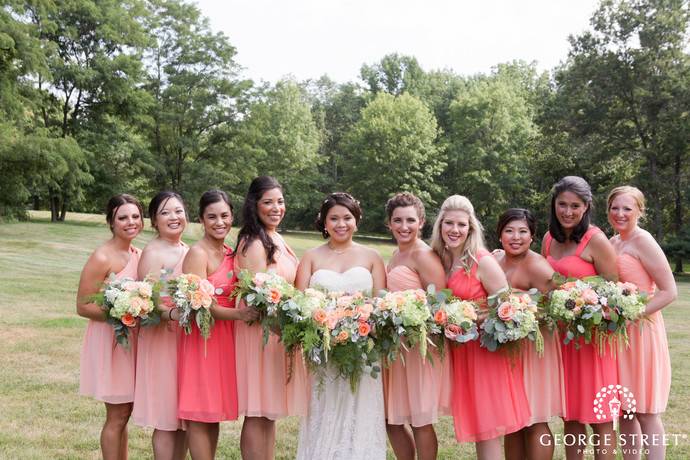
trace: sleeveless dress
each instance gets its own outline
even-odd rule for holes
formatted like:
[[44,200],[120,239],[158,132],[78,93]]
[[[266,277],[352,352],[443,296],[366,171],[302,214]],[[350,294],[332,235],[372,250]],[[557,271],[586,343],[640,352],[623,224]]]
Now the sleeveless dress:
[[[450,357],[442,359],[432,346],[427,349],[432,353],[433,364],[420,355],[418,347],[400,350],[400,356],[383,371],[384,393],[387,423],[394,425],[410,424],[416,428],[438,422],[439,415],[449,415],[451,402],[451,378]],[[415,271],[404,265],[398,265],[390,270],[387,275],[387,287],[389,291],[401,291],[411,289],[423,289],[419,276]]]
[[[258,322],[250,325],[242,321],[237,321],[235,327],[237,379],[239,414],[248,417],[263,417],[273,420],[294,415],[305,416],[307,412],[309,394],[308,377],[306,367],[299,352],[289,357],[280,341],[280,336],[270,333],[268,341],[264,346],[262,328]],[[277,254],[276,264],[268,267],[290,283],[294,284],[298,262],[296,255],[285,244],[286,252],[280,251]],[[290,379],[287,383],[288,371],[291,371]],[[238,273],[240,268],[235,264],[235,269]]]
[[[302,419],[299,436],[297,460],[384,460],[386,456],[386,435],[384,411],[383,390],[380,376],[375,379],[368,375],[362,376],[355,394],[351,389],[349,380],[337,376],[334,371],[328,369],[322,386],[315,382],[311,385],[311,396],[308,416]],[[371,291],[373,284],[372,274],[365,268],[358,265],[342,273],[323,269],[314,272],[310,280],[310,287],[320,287],[330,291],[348,292],[361,291]]]
[[[181,420],[177,416],[178,409],[177,404],[177,346],[180,330],[176,321],[162,321],[159,325],[151,327],[142,327],[139,332],[136,371],[135,395],[132,416],[134,423],[140,426],[153,428],[166,431],[175,431],[182,428]],[[186,254],[189,248],[183,244],[183,252],[178,262],[173,269],[170,277],[174,278],[182,273],[182,265]],[[166,305],[170,305],[170,297],[166,296],[160,298]]]
[[[80,360],[80,394],[93,397],[97,400],[112,404],[131,403],[134,399],[135,375],[137,344],[137,328],[130,329],[129,334],[130,349],[126,349],[115,342],[113,327],[104,321],[89,320],[84,339]],[[115,276],[119,279],[127,277],[137,279],[137,269],[141,251],[137,248],[130,246],[130,257],[125,267]]]
[[[206,344],[197,326],[193,323],[191,334],[187,335],[182,330],[178,339],[178,415],[179,419],[209,423],[214,423],[226,420],[236,420],[238,415],[233,324],[233,320],[216,320]],[[229,247],[225,246],[226,254],[220,266],[208,278],[215,288],[215,297],[219,306],[226,308],[234,308],[234,303],[228,299],[237,279],[233,273],[234,255]]]
[[[618,364],[620,384],[629,388],[634,394],[637,404],[637,413],[659,414],[665,411],[668,401],[671,383],[671,368],[668,344],[664,323],[661,311],[657,311],[641,321],[634,323],[628,327],[629,341],[630,347],[618,353]],[[620,280],[636,284],[640,290],[653,295],[655,288],[653,280],[641,263],[639,259],[629,254],[624,253],[619,255],[617,260]]]
[[[478,339],[463,344],[450,346],[453,363],[453,389],[452,408],[456,437],[459,442],[476,442],[488,440],[517,431],[528,425],[531,415],[525,392],[521,367],[511,362],[509,357],[499,352],[491,352],[481,347]],[[478,264],[474,263],[469,273],[461,269],[453,273],[448,280],[448,286],[456,297],[466,300],[484,302],[488,294],[477,277]],[[481,249],[477,253],[477,260],[490,255],[486,250]]]
[[[601,388],[605,386],[618,384],[618,376],[616,358],[612,355],[608,346],[604,347],[603,355],[599,353],[595,344],[586,344],[581,336],[577,341],[579,349],[575,345],[576,341],[572,341],[567,345],[561,344],[565,382],[566,413],[564,420],[588,424],[603,423],[596,419],[592,402]],[[580,257],[593,235],[602,231],[596,227],[591,227],[583,236],[576,249],[575,254],[556,259],[550,255],[550,248],[552,240],[550,233],[546,235],[544,250],[547,260],[555,271],[566,277],[583,278],[589,276],[597,275],[595,266]]]

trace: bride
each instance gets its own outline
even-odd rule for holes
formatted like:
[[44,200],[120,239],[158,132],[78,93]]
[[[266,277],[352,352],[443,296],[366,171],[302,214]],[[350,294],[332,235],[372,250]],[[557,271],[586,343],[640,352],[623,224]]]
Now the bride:
[[[312,385],[308,416],[301,421],[297,457],[301,460],[326,459],[386,459],[386,439],[383,392],[380,376],[375,379],[365,374],[362,378],[355,393],[351,390],[349,380],[338,376],[331,370],[327,370],[324,385]],[[330,291],[349,292],[360,291],[374,294],[385,287],[385,270],[383,260],[376,251],[353,242],[352,238],[361,217],[361,210],[357,201],[348,193],[332,193],[323,201],[317,220],[317,226],[327,240],[325,244],[306,252],[299,265],[295,284],[297,288],[303,290],[308,287],[318,287]]]

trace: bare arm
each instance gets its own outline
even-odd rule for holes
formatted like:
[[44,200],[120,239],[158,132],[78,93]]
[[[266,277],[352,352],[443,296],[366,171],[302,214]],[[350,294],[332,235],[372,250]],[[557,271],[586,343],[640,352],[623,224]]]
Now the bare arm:
[[376,295],[382,290],[386,288],[386,273],[385,266],[383,260],[380,255],[376,251],[372,250],[374,253],[372,269],[373,285],[373,290],[372,295]]
[[651,235],[645,233],[639,239],[639,243],[637,246],[641,263],[645,269],[652,277],[656,285],[657,290],[647,304],[645,313],[649,315],[664,308],[677,298],[677,287],[668,261],[661,248]]
[[446,288],[446,280],[444,268],[439,257],[431,250],[420,250],[417,254],[416,263],[417,261],[417,271],[422,282],[422,286],[426,289],[430,285],[434,285],[437,291]]
[[253,273],[261,272],[265,272],[268,270],[267,255],[264,247],[259,239],[255,239],[247,246],[245,252],[245,247],[242,243],[239,247],[235,257],[237,258],[238,266],[243,269],[246,269]]
[[553,281],[553,277],[554,271],[550,264],[541,256],[535,254],[536,256],[530,265],[530,284],[540,292],[545,293],[555,288],[555,285]]
[[302,258],[298,266],[296,275],[295,284],[296,288],[303,291],[309,287],[309,283],[312,273],[312,251],[307,251]]
[[490,256],[484,256],[479,262],[477,271],[477,275],[482,285],[489,295],[490,296],[504,289],[508,289],[508,283],[504,272],[496,260]]
[[592,259],[597,272],[599,275],[608,280],[616,281],[618,278],[618,274],[616,262],[617,257],[614,248],[603,233],[596,233],[591,239],[588,245],[592,255]]
[[103,309],[98,305],[88,300],[90,296],[98,293],[105,279],[111,271],[110,261],[104,251],[100,250],[96,250],[88,259],[81,273],[77,295],[76,308],[78,314],[83,317],[98,321],[105,321],[106,315]]

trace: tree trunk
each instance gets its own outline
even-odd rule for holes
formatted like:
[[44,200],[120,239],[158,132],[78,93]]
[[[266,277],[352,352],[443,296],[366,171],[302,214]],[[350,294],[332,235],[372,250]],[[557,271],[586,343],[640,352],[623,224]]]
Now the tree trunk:
[[657,168],[657,161],[656,157],[653,153],[648,156],[650,180],[650,195],[653,212],[653,232],[657,241],[661,241],[663,237],[662,212],[661,201],[658,187],[659,183]]
[[38,195],[34,195],[36,196],[33,196],[33,210],[34,210],[38,211],[40,208],[40,199]]
[[63,222],[65,221],[66,212],[67,208],[67,199],[63,199],[62,202],[62,204],[60,210],[60,214],[58,220],[58,221]]
[[57,192],[56,194],[54,190],[50,190],[49,193],[49,197],[51,216],[51,222],[57,222],[58,218],[58,214],[59,210]]
[[[675,153],[673,174],[674,174],[673,180],[674,188],[674,219],[673,226],[675,235],[679,236],[682,228],[683,204],[682,200],[681,179],[681,155],[678,151]],[[674,272],[679,273],[683,273],[683,258],[679,253],[675,258],[675,265]]]

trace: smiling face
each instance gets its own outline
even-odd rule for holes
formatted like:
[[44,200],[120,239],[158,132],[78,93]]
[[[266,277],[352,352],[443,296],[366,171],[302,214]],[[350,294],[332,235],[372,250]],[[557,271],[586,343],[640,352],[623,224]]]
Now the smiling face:
[[231,228],[232,222],[232,213],[228,204],[224,201],[219,201],[206,206],[201,221],[206,235],[217,240],[224,240]]
[[404,244],[414,242],[418,238],[419,232],[424,227],[424,221],[420,219],[417,211],[414,206],[396,207],[392,213],[389,224],[389,227],[393,236],[396,240],[398,244]]
[[575,193],[568,191],[564,191],[557,196],[555,202],[555,210],[557,219],[564,231],[569,232],[573,230],[581,221],[589,206]]
[[155,222],[155,226],[159,234],[165,238],[177,238],[183,233],[187,223],[186,213],[183,205],[177,198],[171,197],[163,202],[156,213]]
[[512,256],[517,256],[526,253],[530,248],[532,240],[532,235],[528,224],[525,219],[515,219],[506,224],[501,232],[500,239],[502,246],[506,253]]
[[114,215],[111,228],[114,236],[120,238],[130,241],[136,237],[143,228],[143,219],[138,207],[134,204],[130,203],[126,203],[116,208]]
[[441,236],[444,243],[449,250],[462,248],[469,234],[470,228],[470,217],[467,212],[460,210],[453,210],[451,211],[446,211],[441,222]]
[[641,213],[637,203],[634,197],[627,193],[621,193],[614,197],[610,204],[608,212],[608,218],[609,222],[615,231],[619,233],[625,233],[634,230],[638,223]]
[[282,220],[285,215],[286,210],[285,201],[282,192],[278,187],[264,192],[257,204],[257,214],[260,221],[267,230],[275,230]]
[[325,223],[325,228],[331,240],[338,243],[345,243],[352,240],[353,235],[357,228],[356,225],[356,219],[347,207],[340,205],[335,205],[330,208],[326,216]]

